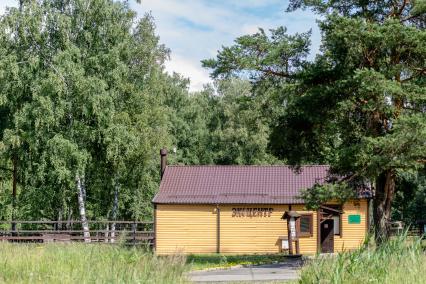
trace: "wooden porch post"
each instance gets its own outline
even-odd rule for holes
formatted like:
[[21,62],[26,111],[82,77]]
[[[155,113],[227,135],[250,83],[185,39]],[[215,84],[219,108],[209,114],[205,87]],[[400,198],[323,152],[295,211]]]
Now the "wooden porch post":
[[216,253],[220,254],[220,209],[219,204],[216,205],[216,209],[217,219],[216,218],[217,225],[217,229],[216,234],[217,232],[217,238]]
[[290,221],[290,217],[287,218],[287,222],[288,238],[289,254],[292,255],[293,255],[292,241],[291,230]]
[[321,212],[319,208],[317,211],[317,253],[321,253],[321,221]]

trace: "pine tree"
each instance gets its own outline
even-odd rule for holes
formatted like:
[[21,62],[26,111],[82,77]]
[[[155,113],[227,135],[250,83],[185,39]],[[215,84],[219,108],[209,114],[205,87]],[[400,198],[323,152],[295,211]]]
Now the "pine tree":
[[262,29],[258,34],[238,38],[234,46],[222,49],[216,60],[204,60],[205,66],[213,68],[213,76],[251,75],[253,82],[281,82],[271,86],[287,94],[282,102],[286,107],[282,116],[276,121],[270,142],[271,147],[277,156],[287,159],[291,164],[298,165],[308,162],[329,162],[335,179],[332,185],[314,187],[303,194],[308,204],[317,205],[331,198],[342,197],[349,198],[355,196],[352,188],[362,189],[370,182],[375,192],[373,203],[376,242],[380,243],[388,238],[389,234],[392,202],[395,194],[395,183],[402,172],[415,171],[424,166],[426,159],[426,70],[425,66],[426,50],[426,21],[424,1],[323,1],[295,0],[290,2],[289,11],[301,8],[310,8],[324,17],[319,23],[322,34],[321,54],[312,62],[305,60],[309,43],[309,33],[289,36],[284,28],[273,29],[269,37]]

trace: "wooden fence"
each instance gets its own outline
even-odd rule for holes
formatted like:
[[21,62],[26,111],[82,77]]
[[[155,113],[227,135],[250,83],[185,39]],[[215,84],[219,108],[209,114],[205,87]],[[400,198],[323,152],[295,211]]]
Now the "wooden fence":
[[410,237],[421,237],[426,238],[425,232],[423,231],[422,226],[421,228],[419,224],[417,224],[407,226],[403,224],[403,223],[396,227],[392,227],[391,225],[391,230],[390,232],[392,236],[396,236],[401,234],[405,234]]
[[[0,221],[0,241],[17,243],[42,242],[89,242],[93,243],[124,244],[130,244],[135,245],[142,244],[150,246],[154,243],[154,226],[153,222],[128,221],[88,221],[90,237],[84,236],[84,232],[81,221]],[[13,223],[15,230],[11,230]]]

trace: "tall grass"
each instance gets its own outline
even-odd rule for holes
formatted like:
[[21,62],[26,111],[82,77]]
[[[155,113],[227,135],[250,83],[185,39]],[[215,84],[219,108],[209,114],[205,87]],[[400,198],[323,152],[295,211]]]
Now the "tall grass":
[[137,248],[125,248],[118,246],[113,246],[93,244],[89,245],[77,244],[17,245],[5,243],[0,243],[0,283],[187,283],[184,274],[186,269],[185,260],[182,256],[166,257],[161,258]]
[[376,249],[372,246],[365,246],[355,251],[342,253],[335,256],[319,256],[308,264],[302,269],[300,283],[396,283],[426,283],[426,256],[421,244],[421,239],[408,239],[406,235],[402,235],[393,239]]

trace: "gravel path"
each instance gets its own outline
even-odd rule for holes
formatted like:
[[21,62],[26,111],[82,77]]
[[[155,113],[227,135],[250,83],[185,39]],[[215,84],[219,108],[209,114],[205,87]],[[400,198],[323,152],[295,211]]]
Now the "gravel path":
[[296,260],[290,260],[283,263],[274,264],[242,267],[235,268],[213,270],[207,271],[194,271],[189,273],[189,278],[194,282],[198,283],[202,282],[206,283],[211,282],[215,282],[224,283],[241,281],[258,283],[291,280],[297,280],[299,276],[298,272],[301,266],[301,262]]

